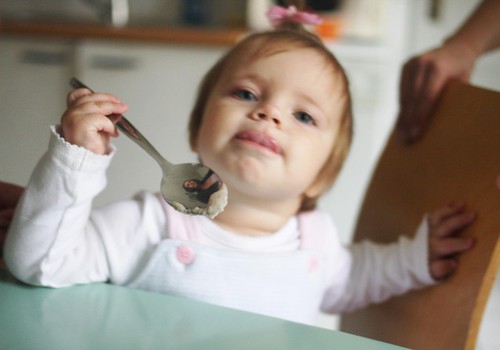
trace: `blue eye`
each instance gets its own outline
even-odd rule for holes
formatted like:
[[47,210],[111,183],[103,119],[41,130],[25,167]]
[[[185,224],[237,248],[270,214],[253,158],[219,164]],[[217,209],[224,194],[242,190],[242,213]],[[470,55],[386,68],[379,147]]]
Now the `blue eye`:
[[240,99],[248,101],[257,101],[257,99],[255,95],[251,92],[248,90],[243,89],[239,89],[234,92],[234,96],[235,96]]
[[295,118],[300,122],[306,124],[310,125],[314,125],[315,123],[313,118],[312,117],[312,116],[305,112],[302,111],[294,113]]

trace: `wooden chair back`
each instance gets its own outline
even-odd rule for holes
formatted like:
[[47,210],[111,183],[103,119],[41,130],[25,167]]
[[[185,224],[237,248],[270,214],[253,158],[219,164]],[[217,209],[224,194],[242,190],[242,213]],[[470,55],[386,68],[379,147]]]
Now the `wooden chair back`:
[[458,270],[452,277],[437,286],[413,292],[350,314],[342,315],[340,330],[418,350],[449,349],[474,349],[483,312],[500,265],[500,189],[495,188],[495,179],[500,173],[500,93],[454,82],[448,85],[426,134],[420,141],[410,145],[404,144],[393,131],[371,179],[358,219],[353,240],[369,239],[380,242],[393,241],[400,234],[414,232],[423,214],[439,207],[450,201],[464,201],[468,209],[477,212],[477,221],[462,233],[466,236],[474,236],[477,241],[476,246],[460,258]]

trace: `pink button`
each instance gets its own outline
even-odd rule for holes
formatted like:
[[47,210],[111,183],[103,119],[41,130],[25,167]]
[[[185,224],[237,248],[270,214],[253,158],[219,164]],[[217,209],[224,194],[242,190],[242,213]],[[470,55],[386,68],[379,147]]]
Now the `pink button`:
[[319,261],[317,257],[312,257],[309,262],[309,272],[314,272],[318,269],[319,265]]
[[194,260],[195,256],[194,250],[190,247],[188,246],[182,245],[178,247],[176,252],[176,256],[179,262],[185,265],[191,264]]

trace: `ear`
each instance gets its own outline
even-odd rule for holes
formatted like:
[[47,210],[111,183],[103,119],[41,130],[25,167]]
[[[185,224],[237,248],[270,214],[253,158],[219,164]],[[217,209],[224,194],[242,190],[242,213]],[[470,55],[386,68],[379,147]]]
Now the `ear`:
[[197,144],[198,140],[196,136],[196,138],[192,138],[190,135],[189,141],[189,145],[192,152],[198,153],[198,148]]
[[310,198],[315,198],[322,194],[325,189],[326,186],[325,181],[317,180],[316,180],[304,191],[303,195]]

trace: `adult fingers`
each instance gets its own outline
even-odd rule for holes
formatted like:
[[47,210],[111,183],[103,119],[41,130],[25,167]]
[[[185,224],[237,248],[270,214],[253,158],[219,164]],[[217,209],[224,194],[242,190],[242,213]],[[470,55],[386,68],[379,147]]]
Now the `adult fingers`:
[[412,133],[411,129],[415,115],[415,98],[417,95],[420,84],[419,73],[419,63],[417,58],[413,58],[404,65],[402,70],[402,74],[400,82],[400,97],[399,95],[400,109],[397,121],[397,128],[399,133],[405,141],[410,142],[412,139]]
[[427,108],[423,104],[423,99],[428,93],[429,79],[433,78],[430,73],[432,64],[432,55],[428,53],[423,55],[415,57],[405,64],[401,80],[400,95],[400,114],[398,117],[398,128],[406,142],[412,142],[420,137],[422,130],[422,118],[427,117],[423,114]]
[[435,100],[435,91],[431,88],[436,84],[435,81],[436,78],[433,74],[433,68],[430,64],[425,66],[423,76],[423,81],[417,95],[415,96],[414,111],[414,116],[411,127],[411,136],[413,141],[421,137],[425,130],[429,122],[431,109]]
[[419,93],[415,108],[416,112],[414,120],[415,137],[419,137],[424,133],[432,119],[432,114],[434,111],[442,91],[447,81],[447,77],[443,73],[435,62],[431,61],[426,65],[424,77],[425,80]]

